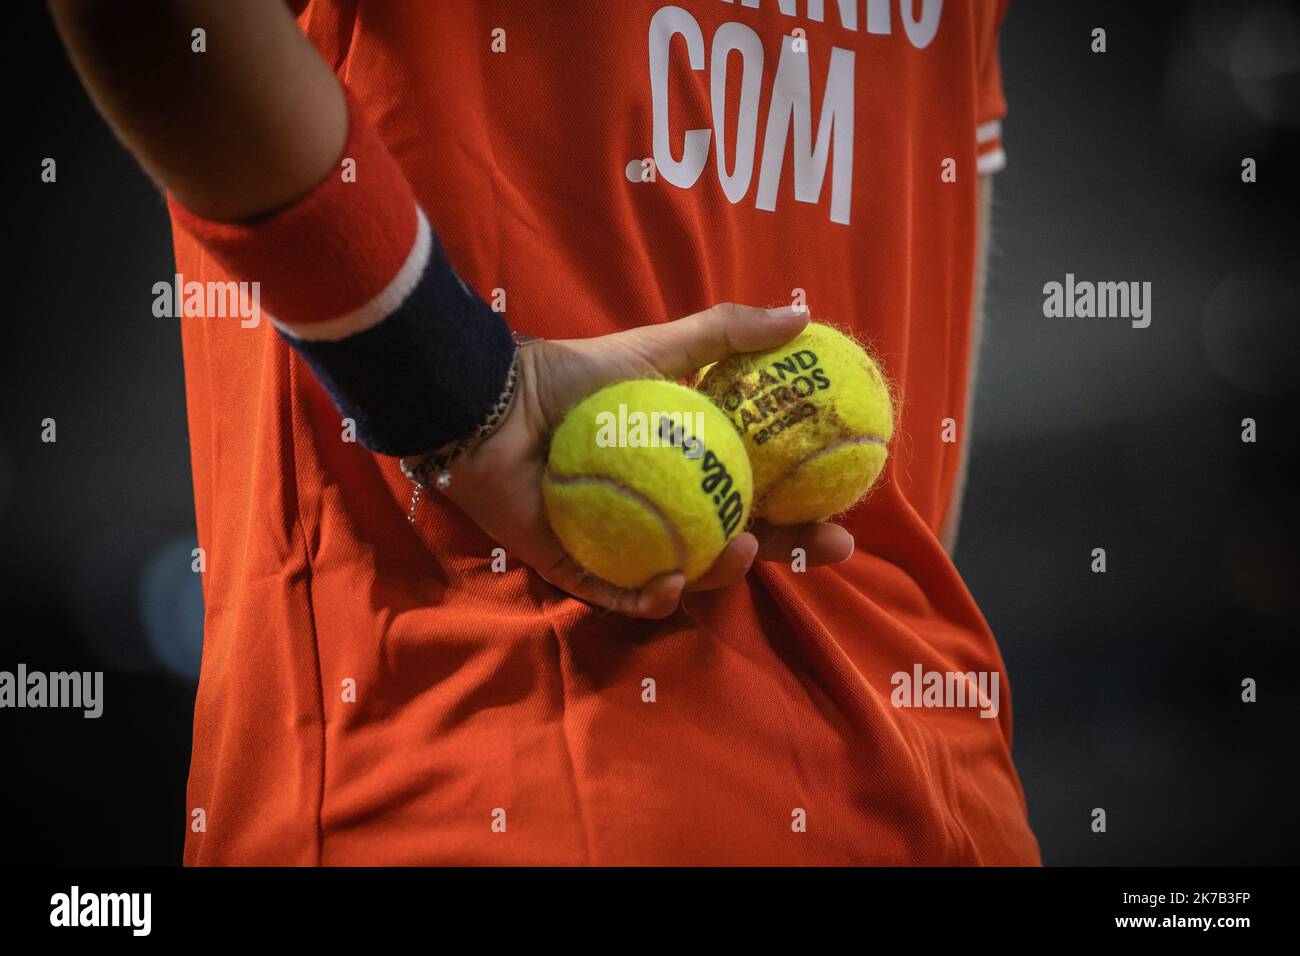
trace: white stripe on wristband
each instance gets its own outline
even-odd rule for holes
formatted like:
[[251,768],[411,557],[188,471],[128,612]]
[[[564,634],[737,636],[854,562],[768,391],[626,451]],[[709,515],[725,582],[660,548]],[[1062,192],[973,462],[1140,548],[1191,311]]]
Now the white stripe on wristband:
[[417,207],[417,230],[412,248],[405,262],[387,286],[377,295],[359,308],[334,318],[312,323],[290,324],[268,316],[276,328],[292,339],[303,341],[339,341],[377,325],[399,308],[416,287],[428,263],[432,246],[432,231],[423,211]]

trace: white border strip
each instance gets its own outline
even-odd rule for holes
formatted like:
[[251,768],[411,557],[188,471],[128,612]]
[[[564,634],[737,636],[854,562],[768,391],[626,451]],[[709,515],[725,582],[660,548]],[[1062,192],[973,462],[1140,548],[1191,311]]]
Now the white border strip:
[[983,144],[994,140],[1001,137],[1001,120],[993,120],[988,122],[978,125],[976,129],[976,140],[977,144]]
[[397,274],[379,294],[354,311],[331,319],[311,323],[289,324],[270,317],[275,327],[293,339],[309,341],[339,341],[366,330],[378,324],[398,309],[418,284],[426,268],[432,248],[431,230],[423,211],[417,205],[417,234],[409,256]]
[[1000,171],[1005,168],[1007,163],[1005,152],[1000,148],[977,157],[977,173],[983,175]]

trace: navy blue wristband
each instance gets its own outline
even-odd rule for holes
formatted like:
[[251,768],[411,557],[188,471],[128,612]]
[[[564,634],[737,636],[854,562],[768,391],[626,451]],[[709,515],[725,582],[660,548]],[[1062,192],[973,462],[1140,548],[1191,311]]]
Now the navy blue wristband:
[[339,340],[299,339],[277,324],[284,338],[303,357],[344,416],[355,420],[358,440],[376,453],[406,457],[426,453],[471,435],[501,397],[516,349],[505,319],[465,285],[448,260],[437,237],[431,233],[428,259],[413,288],[397,307],[376,324]]

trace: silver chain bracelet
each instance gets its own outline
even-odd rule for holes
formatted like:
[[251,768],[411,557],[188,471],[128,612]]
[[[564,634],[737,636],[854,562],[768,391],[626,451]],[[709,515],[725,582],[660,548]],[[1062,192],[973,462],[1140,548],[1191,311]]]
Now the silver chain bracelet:
[[413,483],[412,495],[407,515],[408,522],[414,524],[418,506],[425,490],[432,487],[442,491],[451,485],[452,477],[449,467],[455,457],[490,436],[498,429],[512,405],[518,382],[520,348],[541,339],[512,332],[513,339],[516,346],[502,391],[485,418],[468,437],[455,441],[443,451],[430,452],[417,457],[400,459],[400,466],[404,476]]

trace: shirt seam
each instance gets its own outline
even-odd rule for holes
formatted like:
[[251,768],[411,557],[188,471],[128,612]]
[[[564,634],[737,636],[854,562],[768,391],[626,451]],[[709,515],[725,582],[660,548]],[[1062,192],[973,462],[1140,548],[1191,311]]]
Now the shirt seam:
[[289,453],[293,479],[292,486],[293,526],[296,531],[304,562],[305,576],[304,588],[307,607],[307,618],[310,629],[310,642],[316,679],[319,736],[317,742],[320,768],[317,792],[316,821],[316,866],[323,866],[325,829],[323,819],[323,808],[326,785],[326,744],[324,698],[324,681],[319,642],[319,635],[313,597],[314,568],[307,542],[308,538],[302,517],[297,445],[298,425],[293,405],[293,397],[297,392],[297,370],[291,354],[286,348],[281,354],[285,355],[288,366],[288,395],[283,399],[290,405],[287,410],[290,430]]
[[568,699],[561,640],[553,622],[547,618],[546,623],[555,645],[557,674],[560,688],[560,730],[567,770],[580,823],[583,842],[582,853],[586,865],[592,865],[591,837],[587,814],[577,776],[567,725]]

